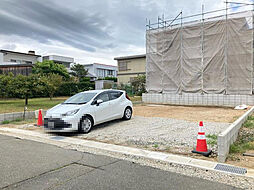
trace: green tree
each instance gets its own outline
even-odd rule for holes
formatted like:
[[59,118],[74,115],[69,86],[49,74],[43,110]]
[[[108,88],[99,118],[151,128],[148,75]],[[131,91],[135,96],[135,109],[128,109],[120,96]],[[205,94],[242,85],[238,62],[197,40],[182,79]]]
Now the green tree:
[[33,73],[35,74],[39,74],[43,75],[53,73],[53,74],[57,74],[61,76],[65,79],[69,79],[69,77],[70,77],[66,67],[64,65],[55,63],[52,61],[46,60],[42,62],[38,62],[34,65],[33,69]]
[[8,97],[10,93],[11,89],[10,86],[12,82],[14,77],[13,73],[10,72],[8,75],[0,75],[0,97]]
[[11,95],[12,97],[23,98],[25,99],[25,105],[28,105],[28,98],[33,97],[34,95],[39,93],[44,90],[44,82],[43,84],[41,80],[39,75],[31,75],[27,76],[21,75],[16,75],[18,76],[14,77],[12,82],[9,86],[11,90],[12,95]]
[[133,90],[135,94],[140,96],[141,94],[142,96],[142,93],[146,92],[145,86],[146,84],[146,77],[145,75],[141,75],[139,76],[134,78],[131,82],[131,84],[133,88]]
[[58,90],[62,83],[63,77],[57,74],[51,73],[50,74],[44,75],[41,80],[42,80],[44,84],[45,82],[45,89],[48,94],[50,98],[51,101],[56,91]]
[[88,75],[88,71],[89,70],[85,69],[84,65],[78,64],[74,64],[74,65],[70,67],[72,68],[70,68],[72,72],[70,74],[78,78],[80,82],[82,79],[82,78],[86,77],[87,73]]

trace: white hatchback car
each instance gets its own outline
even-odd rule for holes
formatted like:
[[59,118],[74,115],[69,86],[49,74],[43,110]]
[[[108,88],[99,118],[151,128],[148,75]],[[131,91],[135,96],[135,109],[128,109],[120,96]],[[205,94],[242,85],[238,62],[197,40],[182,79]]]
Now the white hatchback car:
[[55,106],[48,110],[44,118],[44,126],[45,130],[55,132],[63,132],[78,131],[86,133],[90,131],[93,126],[111,120],[123,118],[123,119],[128,120],[132,118],[133,107],[132,103],[127,95],[125,91],[117,90],[94,90],[82,92],[75,95],[71,97],[64,102]]

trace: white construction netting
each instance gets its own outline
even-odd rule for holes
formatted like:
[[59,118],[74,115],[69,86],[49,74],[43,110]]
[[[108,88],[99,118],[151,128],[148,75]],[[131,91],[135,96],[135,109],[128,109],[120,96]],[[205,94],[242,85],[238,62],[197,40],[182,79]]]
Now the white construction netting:
[[169,27],[147,30],[146,36],[147,64],[146,68],[147,80],[147,92],[172,93],[186,93],[245,94],[252,94],[253,90],[253,17],[252,12],[247,11],[242,13],[227,15],[227,20],[225,16],[219,17],[181,24]]

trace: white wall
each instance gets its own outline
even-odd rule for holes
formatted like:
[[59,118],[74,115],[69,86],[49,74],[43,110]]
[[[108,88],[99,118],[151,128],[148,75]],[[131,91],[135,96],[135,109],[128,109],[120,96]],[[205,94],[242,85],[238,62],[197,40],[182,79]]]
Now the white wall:
[[3,53],[0,53],[0,64],[2,64],[4,62],[3,57]]
[[[109,65],[98,64],[94,63],[95,64],[84,65],[87,70],[88,68],[89,73],[90,73],[98,77],[106,77],[108,76],[107,72],[109,71],[107,70],[112,70],[113,72],[112,76],[117,77],[117,69],[118,71],[117,67],[116,67]],[[106,70],[102,72],[106,72],[105,75],[101,76],[98,75],[98,70],[101,70],[99,69],[104,70]]]

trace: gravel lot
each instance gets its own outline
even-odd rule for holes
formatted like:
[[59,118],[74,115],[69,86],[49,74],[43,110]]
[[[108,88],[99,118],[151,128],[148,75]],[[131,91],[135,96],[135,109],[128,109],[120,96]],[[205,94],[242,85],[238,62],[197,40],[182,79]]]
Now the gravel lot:
[[[151,117],[135,116],[130,120],[126,121],[122,120],[117,120],[109,122],[95,126],[90,133],[86,134],[79,134],[75,137],[85,139],[92,140],[114,144],[126,145],[129,146],[143,148],[147,148],[153,150],[157,150],[169,152],[174,153],[189,154],[193,148],[196,144],[199,123],[190,121],[169,118]],[[208,122],[204,122],[204,127],[206,135],[211,134],[217,135],[228,127],[231,123]],[[0,125],[3,127],[13,127],[22,129],[35,130],[42,131],[42,128],[34,127],[34,124],[17,125],[9,124],[7,125]],[[208,148],[210,148],[216,153],[217,149],[217,145],[210,146],[208,143]],[[74,135],[72,134],[65,134],[68,135]]]
[[[92,131],[88,134],[79,135],[79,138],[81,138],[116,144],[147,148],[153,148],[170,152],[189,153],[190,151],[196,143],[196,141],[198,130],[198,123],[182,120],[165,118],[134,116],[131,120],[127,121],[118,120],[99,125],[94,127]],[[231,124],[227,123],[209,122],[205,122],[204,125],[206,134],[218,134],[227,128]],[[214,146],[213,149],[217,149]]]

